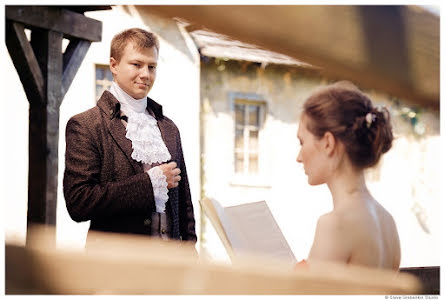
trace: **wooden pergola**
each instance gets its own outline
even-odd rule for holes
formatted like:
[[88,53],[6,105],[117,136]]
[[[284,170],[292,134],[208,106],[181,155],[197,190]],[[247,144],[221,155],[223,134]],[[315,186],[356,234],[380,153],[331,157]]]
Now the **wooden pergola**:
[[[56,225],[57,186],[58,172],[59,114],[59,108],[88,50],[91,43],[101,41],[102,31],[102,22],[83,16],[84,11],[109,9],[109,6],[6,6],[5,10],[6,24],[6,43],[8,50],[23,86],[29,102],[29,164],[28,187],[28,205],[27,224],[28,228],[33,223]],[[62,52],[62,39],[70,40],[66,50]],[[28,28],[31,32],[31,37],[29,42],[24,30]],[[27,233],[27,244],[32,237]]]

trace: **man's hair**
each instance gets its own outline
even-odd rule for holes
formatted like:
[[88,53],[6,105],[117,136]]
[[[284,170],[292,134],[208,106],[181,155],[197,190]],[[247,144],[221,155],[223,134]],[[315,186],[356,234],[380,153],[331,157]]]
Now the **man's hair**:
[[110,57],[112,57],[119,62],[122,57],[124,50],[128,43],[132,42],[135,47],[139,50],[147,48],[155,47],[159,53],[159,43],[158,39],[154,34],[143,29],[137,28],[132,28],[123,31],[119,33],[114,36],[111,42]]

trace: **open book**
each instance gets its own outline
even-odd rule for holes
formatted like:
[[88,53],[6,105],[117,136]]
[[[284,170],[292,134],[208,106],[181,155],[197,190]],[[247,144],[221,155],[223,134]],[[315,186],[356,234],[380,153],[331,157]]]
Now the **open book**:
[[224,207],[216,200],[205,198],[200,201],[202,208],[214,227],[226,250],[231,259],[238,254],[247,254],[264,255],[291,263],[295,263],[296,259],[293,253],[265,201],[256,202],[232,206]]

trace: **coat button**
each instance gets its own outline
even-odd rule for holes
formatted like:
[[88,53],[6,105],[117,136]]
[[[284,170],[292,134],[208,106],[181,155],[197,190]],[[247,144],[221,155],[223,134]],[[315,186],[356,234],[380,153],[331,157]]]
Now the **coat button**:
[[151,222],[151,220],[149,219],[145,219],[143,223],[145,227],[146,226],[150,226]]
[[113,109],[110,109],[109,113],[110,111],[110,115],[112,115],[114,113]]

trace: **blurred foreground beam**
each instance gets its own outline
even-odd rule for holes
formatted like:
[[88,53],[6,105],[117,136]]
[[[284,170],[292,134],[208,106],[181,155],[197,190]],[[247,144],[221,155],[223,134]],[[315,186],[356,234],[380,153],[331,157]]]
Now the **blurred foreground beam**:
[[7,295],[16,294],[171,294],[175,295],[188,294],[260,295],[285,294],[384,294],[394,295],[422,293],[420,283],[414,276],[397,272],[353,266],[311,263],[308,267],[295,270],[292,265],[262,257],[245,256],[235,259],[232,265],[212,263],[198,258],[193,245],[171,241],[166,242],[156,239],[126,235],[98,233],[90,233],[88,238],[96,241],[86,251],[78,252],[57,250],[46,242],[50,229],[33,232],[39,242],[27,247],[7,245],[5,252],[5,289]]
[[169,5],[167,6],[138,6],[138,9],[145,10],[165,16],[182,18],[191,23],[194,28],[201,26],[241,41],[254,44],[276,52],[282,53],[322,68],[322,74],[334,80],[347,79],[357,83],[362,87],[380,90],[422,106],[439,107],[440,95],[440,18],[416,6],[354,6],[340,5],[336,6],[320,5],[251,5],[228,6],[214,5]]

